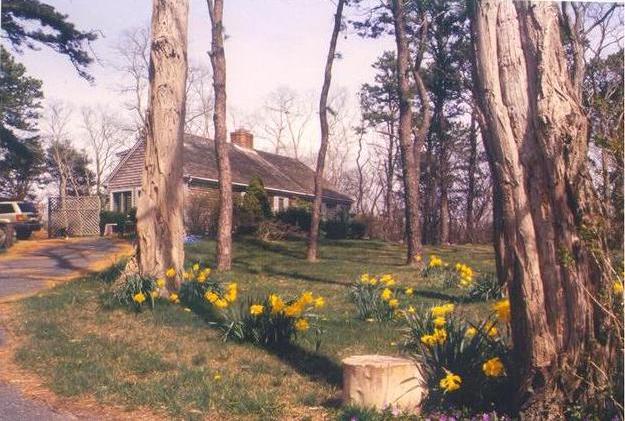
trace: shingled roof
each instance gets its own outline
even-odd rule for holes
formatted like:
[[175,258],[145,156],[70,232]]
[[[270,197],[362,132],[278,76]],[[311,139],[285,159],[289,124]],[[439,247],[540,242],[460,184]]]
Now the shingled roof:
[[[246,186],[253,177],[257,176],[261,178],[267,190],[275,192],[283,192],[289,195],[312,197],[314,193],[314,171],[301,162],[295,159],[258,150],[244,148],[228,142],[233,184],[242,186]],[[218,176],[214,144],[212,140],[206,138],[185,134],[184,138],[183,173],[186,178],[217,182]],[[144,142],[139,142],[125,154],[107,180],[107,185],[110,190],[120,189],[140,186],[145,147]],[[352,203],[353,199],[337,190],[326,181],[326,186],[323,191],[323,199],[339,202]]]

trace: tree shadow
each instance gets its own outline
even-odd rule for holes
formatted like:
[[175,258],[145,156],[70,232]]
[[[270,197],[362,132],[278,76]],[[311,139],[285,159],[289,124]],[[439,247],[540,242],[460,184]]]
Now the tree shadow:
[[266,350],[270,354],[275,356],[299,373],[316,382],[321,381],[331,386],[340,387],[342,384],[342,370],[340,365],[330,358],[322,354],[304,348],[296,344],[290,344],[277,347],[270,347],[262,346],[261,348]]

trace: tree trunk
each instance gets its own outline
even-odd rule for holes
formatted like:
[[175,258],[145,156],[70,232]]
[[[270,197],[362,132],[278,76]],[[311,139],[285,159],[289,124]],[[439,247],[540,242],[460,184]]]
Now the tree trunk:
[[324,74],[324,80],[320,97],[319,108],[319,112],[321,135],[321,139],[320,148],[318,153],[317,164],[315,175],[315,196],[313,204],[312,213],[311,224],[308,241],[307,258],[308,262],[315,262],[317,258],[318,241],[323,189],[323,177],[325,161],[329,138],[329,129],[327,117],[327,102],[331,81],[333,60],[334,61],[338,35],[341,29],[342,17],[342,13],[345,0],[338,0],[333,29]]
[[217,160],[219,183],[219,214],[216,253],[217,267],[218,271],[226,271],[231,269],[232,251],[232,234],[233,214],[232,181],[227,140],[226,109],[226,65],[223,41],[223,0],[215,0],[213,5],[212,0],[207,0],[212,28],[212,42],[210,56],[213,72],[213,82],[215,101],[213,118],[215,131],[214,140]]
[[476,186],[475,178],[477,170],[477,131],[475,115],[472,112],[469,136],[469,152],[467,189],[466,224],[465,241],[469,243],[475,243],[474,211],[474,202],[476,194],[475,190]]
[[402,173],[404,185],[406,229],[407,249],[406,263],[410,265],[417,265],[421,251],[419,215],[419,175],[415,157],[420,154],[413,145],[412,138],[412,117],[410,83],[409,79],[410,69],[409,57],[410,53],[405,28],[406,24],[403,0],[393,0],[392,4],[397,52],[398,93],[400,114],[399,119],[398,136],[400,144],[402,167]]
[[142,190],[138,200],[137,221],[138,247],[137,252],[140,274],[162,277],[168,268],[173,267],[178,274],[167,287],[171,290],[177,290],[180,284],[184,261],[183,188],[182,180],[183,146],[183,128],[185,112],[187,61],[187,34],[188,0],[154,0],[151,33],[149,110],[147,118],[145,159],[142,182]]
[[[519,378],[518,399],[527,403],[526,409],[529,417],[561,418],[565,402],[581,397],[591,397],[600,392],[594,386],[606,381],[604,374],[610,371],[609,353],[604,346],[605,336],[598,335],[598,329],[605,328],[607,320],[598,303],[599,292],[606,292],[608,262],[601,225],[601,214],[586,166],[587,154],[587,122],[567,73],[565,52],[562,45],[557,8],[551,3],[504,2],[486,0],[475,2],[472,17],[476,72],[476,97],[485,121],[486,130],[483,134],[494,180],[495,218],[501,216],[500,230],[503,246],[496,244],[498,259],[509,273],[508,286],[512,316],[512,337]],[[587,364],[591,357],[594,365]]]

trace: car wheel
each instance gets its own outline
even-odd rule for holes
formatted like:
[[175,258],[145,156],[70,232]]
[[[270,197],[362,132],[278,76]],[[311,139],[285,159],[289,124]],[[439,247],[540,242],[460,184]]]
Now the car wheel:
[[8,244],[8,231],[6,226],[0,226],[0,248],[7,248]]
[[31,231],[27,230],[26,231],[18,230],[16,233],[17,238],[20,240],[25,240],[31,237]]

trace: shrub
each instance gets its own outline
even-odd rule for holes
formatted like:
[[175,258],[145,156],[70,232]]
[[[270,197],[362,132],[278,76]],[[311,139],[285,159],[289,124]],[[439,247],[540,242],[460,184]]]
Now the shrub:
[[355,239],[361,239],[365,237],[367,231],[367,227],[365,223],[358,220],[352,220],[349,225],[349,237]]
[[279,221],[266,220],[259,223],[256,233],[257,238],[264,241],[277,241],[284,240],[289,234],[291,230],[289,225],[283,223]]
[[325,232],[326,238],[331,239],[344,239],[348,238],[349,230],[349,222],[342,220],[328,220],[323,222],[322,228]]
[[509,318],[509,305],[507,300],[496,304],[493,315],[481,323],[475,325],[455,316],[453,304],[438,305],[426,311],[405,313],[407,325],[403,347],[420,365],[425,380],[429,389],[426,405],[430,408],[444,409],[449,408],[470,408],[473,412],[497,409],[507,410],[506,404],[512,394],[512,385],[511,378],[513,374],[506,337],[499,329],[506,329]]
[[196,235],[210,235],[216,232],[217,220],[217,200],[214,195],[208,192],[194,192],[189,195],[185,208],[185,226],[188,233]]
[[238,222],[239,228],[245,232],[253,232],[261,221],[265,220],[271,217],[272,213],[267,194],[262,181],[259,177],[255,176],[250,180],[245,194],[241,200],[238,209]]
[[113,223],[117,224],[117,233],[123,233],[126,220],[126,216],[124,213],[111,211],[100,211],[100,235],[104,235],[105,225],[108,224]]
[[309,292],[302,293],[299,297],[289,300],[285,300],[277,294],[271,294],[263,299],[256,299],[250,298],[236,302],[236,292],[233,297],[228,296],[236,289],[236,285],[230,284],[224,294],[217,291],[208,291],[205,295],[205,299],[221,312],[221,320],[214,322],[224,333],[223,337],[224,341],[233,340],[244,342],[249,342],[264,346],[273,347],[293,343],[298,336],[308,331],[314,332],[316,340],[314,347],[319,348],[322,330],[319,323],[319,317],[313,310],[323,308],[325,304],[323,297],[315,297]]
[[[401,291],[396,288],[390,289],[397,285],[391,274],[384,275],[379,279],[366,273],[361,275],[359,282],[352,284],[349,289],[349,294],[352,301],[356,306],[358,319],[369,320],[384,321],[394,319],[400,306],[399,297]],[[406,295],[412,295],[412,288],[406,288],[402,293]]]
[[503,298],[504,294],[503,288],[498,279],[495,273],[490,272],[488,273],[480,274],[470,288],[467,294],[469,298],[477,300],[488,300],[500,298]]
[[291,206],[285,210],[277,213],[276,215],[276,219],[284,223],[305,231],[309,231],[311,224],[311,212],[309,207],[305,206]]

